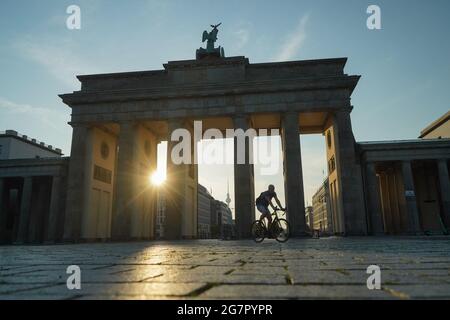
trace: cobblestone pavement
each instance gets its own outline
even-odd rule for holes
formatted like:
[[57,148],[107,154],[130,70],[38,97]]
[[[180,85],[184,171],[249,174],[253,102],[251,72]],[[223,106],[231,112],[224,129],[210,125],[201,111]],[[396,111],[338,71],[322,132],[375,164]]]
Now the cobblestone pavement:
[[[0,246],[0,299],[402,299],[425,298],[450,299],[450,238],[323,238],[319,239],[293,239],[283,245],[268,239],[259,245],[251,241],[230,241],[206,240],[171,242],[146,242],[89,244],[42,246]],[[73,264],[81,266],[81,290],[68,290],[66,286],[66,267]],[[368,276],[365,269],[373,263],[381,268],[382,290],[368,290],[366,284]]]

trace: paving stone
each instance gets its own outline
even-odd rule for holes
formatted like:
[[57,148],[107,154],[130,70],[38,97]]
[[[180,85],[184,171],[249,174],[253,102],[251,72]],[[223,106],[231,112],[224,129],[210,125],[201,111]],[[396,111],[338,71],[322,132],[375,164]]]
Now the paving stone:
[[297,272],[289,271],[289,275],[291,280],[294,284],[354,284],[365,285],[367,280],[368,275],[362,272],[360,273],[350,273],[349,271],[341,270],[326,270],[322,271],[308,271]]
[[285,274],[286,272],[286,268],[282,266],[276,267],[268,265],[260,264],[246,264],[246,265],[239,267],[236,268],[233,272],[233,274],[252,275],[277,274]]
[[286,275],[273,275],[269,274],[265,275],[262,274],[258,275],[253,275],[231,274],[227,275],[215,274],[197,274],[167,274],[160,277],[156,277],[151,279],[146,280],[145,282],[166,282],[179,283],[206,282],[212,284],[217,284],[219,283],[224,284],[286,284]]
[[90,294],[85,295],[77,296],[70,298],[76,300],[190,300],[195,299],[195,297],[185,296],[186,297],[180,296],[166,296],[160,295],[142,294],[138,294],[120,295],[122,294],[114,295]]
[[[441,298],[450,299],[450,238],[385,237],[377,238],[341,238],[332,237],[317,239],[292,239],[283,244],[270,240],[257,244],[252,241],[228,241],[206,240],[175,242],[160,241],[148,242],[83,244],[47,246],[0,246],[0,299],[96,299],[103,297],[110,299],[167,299],[179,297],[192,299],[205,298],[247,299],[252,298],[320,298],[324,299],[365,298],[369,299],[424,298]],[[81,269],[82,291],[71,291],[66,288],[66,267],[72,264],[79,265]],[[367,267],[372,264],[380,266],[383,291],[373,291],[366,289]]]
[[366,286],[347,286],[337,285],[333,286],[321,285],[310,285],[306,286],[296,285],[222,285],[211,288],[199,296],[202,298],[225,299],[234,299],[237,295],[241,299],[393,299],[394,297],[382,290],[368,290]]
[[25,291],[32,289],[40,288],[44,285],[38,284],[27,283],[19,284],[9,284],[4,283],[0,284],[0,295],[4,296],[8,294],[14,295],[18,293],[18,292]]
[[388,291],[392,294],[405,299],[444,299],[448,300],[450,296],[450,284],[418,284],[414,285],[387,285],[383,288]]
[[115,283],[113,284],[82,284],[81,289],[79,290],[68,290],[65,284],[40,288],[32,289],[15,293],[13,296],[19,299],[38,299],[41,297],[45,299],[53,297],[56,299],[70,299],[86,295],[95,296],[99,295],[118,296],[135,296],[139,295],[154,296],[186,296],[205,286],[205,283],[123,283],[121,284]]

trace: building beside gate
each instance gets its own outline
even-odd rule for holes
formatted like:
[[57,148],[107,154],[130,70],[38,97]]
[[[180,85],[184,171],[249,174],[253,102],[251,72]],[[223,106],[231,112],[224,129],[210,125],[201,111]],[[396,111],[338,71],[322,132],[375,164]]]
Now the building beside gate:
[[203,185],[199,184],[198,187],[198,213],[197,211],[198,219],[198,238],[211,238],[211,226],[212,228],[211,220],[213,204],[214,199],[208,191]]
[[231,209],[229,207],[226,203],[219,200],[213,199],[211,209],[211,232],[213,238],[220,238],[222,239],[227,238],[231,238],[235,236],[234,226]]
[[331,205],[328,179],[325,179],[320,187],[313,196],[312,199],[313,225],[312,229],[316,230],[320,230],[321,233],[331,234],[335,234],[337,233],[333,225],[333,218],[332,216],[333,212],[331,209]]
[[450,111],[448,111],[448,112],[422,130],[420,135],[419,138],[426,139],[435,139],[450,138]]
[[61,239],[64,228],[64,219],[67,176],[69,158],[63,157],[61,150],[21,134],[13,130],[7,130],[0,134],[0,243],[32,243],[53,242]]
[[28,136],[19,134],[17,131],[11,130],[7,130],[4,132],[0,132],[0,160],[19,159],[48,158],[58,158],[62,156],[62,150],[46,144]]

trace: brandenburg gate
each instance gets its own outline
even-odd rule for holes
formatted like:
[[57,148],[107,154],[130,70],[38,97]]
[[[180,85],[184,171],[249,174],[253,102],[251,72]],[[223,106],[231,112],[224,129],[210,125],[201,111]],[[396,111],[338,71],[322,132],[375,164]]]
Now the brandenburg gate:
[[[167,63],[162,70],[79,76],[82,90],[60,96],[72,109],[71,124],[73,128],[72,147],[69,166],[67,196],[63,238],[71,241],[85,239],[111,239],[115,240],[146,239],[153,237],[156,203],[156,190],[148,185],[148,176],[156,169],[158,141],[168,140],[167,177],[164,190],[166,203],[165,236],[169,239],[197,238],[197,200],[198,172],[196,163],[175,163],[171,156],[175,143],[171,138],[174,131],[181,128],[194,131],[194,121],[201,120],[203,131],[213,128],[223,131],[230,129],[280,129],[282,139],[286,205],[293,236],[306,235],[305,207],[299,134],[326,133],[329,180],[337,233],[366,234],[366,227],[361,170],[356,158],[355,143],[350,120],[351,104],[350,97],[359,79],[344,73],[345,58],[336,59],[252,64],[242,56],[225,58],[223,47],[215,48],[219,24],[211,26],[212,32],[203,31],[203,40],[207,46],[196,51],[196,60],[174,61]],[[255,214],[255,198],[253,165],[250,160],[252,137],[245,137],[244,150],[237,150],[237,138],[234,137],[235,218],[238,236],[244,238],[250,237],[250,227]],[[245,161],[236,160],[244,155]]]
[[[165,190],[167,203],[165,232],[168,239],[196,238],[197,228],[197,164],[175,164],[169,159],[174,143],[170,141],[171,133],[178,128],[193,130],[193,122],[201,119],[204,129],[280,129],[282,141],[286,203],[293,235],[300,236],[306,232],[300,141],[298,135],[319,133],[325,135],[329,173],[329,184],[336,224],[348,235],[361,235],[367,233],[361,171],[356,155],[350,115],[352,110],[351,95],[360,77],[344,73],[346,58],[253,64],[245,57],[223,57],[221,53],[191,60],[167,62],[161,70],[78,76],[82,90],[60,96],[72,110],[71,123],[73,130],[72,147],[69,167],[64,236],[66,240],[95,239],[152,239],[154,225],[156,190],[148,185],[148,175],[156,169],[157,143],[168,139],[168,166]],[[255,210],[255,199],[253,165],[247,162],[235,165],[235,216],[238,235],[242,238],[248,237]],[[251,141],[246,140],[247,152]]]

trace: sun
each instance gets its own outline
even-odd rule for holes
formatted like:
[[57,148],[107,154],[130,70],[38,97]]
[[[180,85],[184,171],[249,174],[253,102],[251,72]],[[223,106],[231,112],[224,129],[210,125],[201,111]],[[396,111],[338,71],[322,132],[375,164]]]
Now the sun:
[[166,179],[166,178],[161,172],[157,171],[155,171],[151,176],[150,174],[149,180],[152,184],[158,186],[163,184]]

